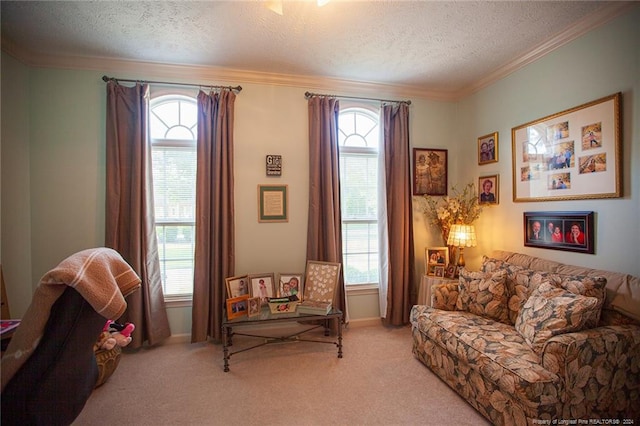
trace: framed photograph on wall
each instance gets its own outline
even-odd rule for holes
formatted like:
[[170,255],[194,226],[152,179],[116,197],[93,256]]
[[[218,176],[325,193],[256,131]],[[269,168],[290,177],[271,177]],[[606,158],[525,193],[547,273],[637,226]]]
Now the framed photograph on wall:
[[261,274],[253,274],[249,275],[250,287],[250,297],[259,297],[262,305],[268,305],[268,298],[272,297],[276,297],[276,290],[274,278],[274,273],[265,273]]
[[524,226],[524,246],[595,254],[594,215],[594,211],[545,212],[523,212]]
[[445,149],[439,149],[413,148],[413,195],[423,195],[442,196],[447,195],[448,180],[448,151]]
[[621,92],[512,128],[513,182],[513,201],[518,202],[588,199],[615,198],[622,196],[621,142]]
[[278,288],[278,297],[297,296],[299,300],[303,299],[304,290],[303,288],[304,274],[300,273],[278,273],[278,280],[279,281]]
[[498,162],[498,148],[498,132],[494,132],[487,135],[479,137],[477,140],[478,152],[478,164],[481,165]]
[[258,185],[258,222],[288,222],[288,185]]
[[499,175],[488,175],[479,177],[478,182],[479,194],[478,196],[480,204],[499,204]]
[[429,247],[425,249],[425,275],[436,276],[436,267],[442,267],[443,273],[439,276],[444,276],[444,269],[449,262],[449,255],[448,248],[445,246],[441,247]]

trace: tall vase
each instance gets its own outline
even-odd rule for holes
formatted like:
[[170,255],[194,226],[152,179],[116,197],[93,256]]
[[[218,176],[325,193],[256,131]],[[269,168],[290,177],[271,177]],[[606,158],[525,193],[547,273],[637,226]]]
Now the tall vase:
[[454,264],[458,263],[457,262],[456,251],[456,247],[454,246],[448,246],[449,262],[449,263]]

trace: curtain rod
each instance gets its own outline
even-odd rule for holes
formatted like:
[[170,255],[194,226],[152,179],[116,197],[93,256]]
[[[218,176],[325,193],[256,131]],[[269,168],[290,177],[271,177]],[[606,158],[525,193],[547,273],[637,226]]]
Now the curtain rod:
[[338,98],[345,99],[366,100],[375,101],[395,103],[406,103],[407,105],[411,105],[411,100],[403,100],[399,101],[395,100],[389,100],[373,98],[359,97],[346,96],[342,96],[322,94],[312,93],[307,91],[305,94],[305,98],[308,99],[314,96],[325,96]]
[[234,87],[232,86],[224,86],[205,84],[179,83],[170,82],[154,81],[142,80],[122,79],[111,77],[105,75],[101,78],[105,82],[111,81],[120,82],[146,83],[150,84],[171,85],[183,86],[196,87],[200,87],[219,88],[217,89],[225,88],[239,92],[242,91],[242,87],[238,85]]

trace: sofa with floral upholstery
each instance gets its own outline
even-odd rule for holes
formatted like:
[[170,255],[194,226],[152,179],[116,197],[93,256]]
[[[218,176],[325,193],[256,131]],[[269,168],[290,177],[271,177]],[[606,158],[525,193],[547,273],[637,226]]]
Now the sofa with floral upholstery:
[[640,421],[640,279],[629,275],[568,265],[519,253],[496,251],[490,257],[484,256],[480,271],[461,270],[459,282],[437,284],[432,287],[432,306],[415,305],[410,314],[414,355],[491,422],[498,425],[550,424],[569,420],[600,421]]

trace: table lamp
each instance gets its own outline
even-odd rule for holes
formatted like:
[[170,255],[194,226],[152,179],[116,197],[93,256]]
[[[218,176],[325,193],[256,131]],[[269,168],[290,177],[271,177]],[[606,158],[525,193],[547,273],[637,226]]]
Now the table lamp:
[[465,266],[465,263],[463,255],[463,251],[465,247],[474,247],[477,245],[475,229],[474,225],[455,224],[451,227],[448,238],[447,245],[459,248],[459,255],[458,260],[456,263],[457,266]]

